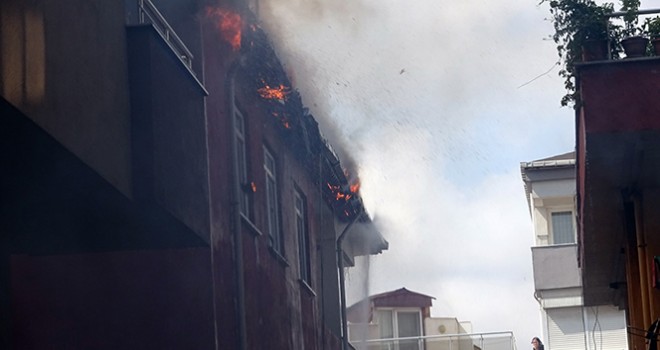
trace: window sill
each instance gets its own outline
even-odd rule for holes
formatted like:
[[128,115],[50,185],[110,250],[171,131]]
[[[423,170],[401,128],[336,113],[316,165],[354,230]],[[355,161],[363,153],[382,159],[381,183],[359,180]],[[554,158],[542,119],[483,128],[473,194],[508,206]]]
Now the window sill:
[[306,291],[310,296],[315,297],[316,297],[316,294],[312,287],[304,280],[303,279],[299,279],[299,282],[302,287],[302,289],[306,290]]
[[256,236],[263,236],[263,234],[249,218],[242,213],[240,215],[243,223],[246,224],[251,233]]
[[272,245],[269,245],[269,250],[271,254],[275,257],[279,264],[283,266],[284,267],[289,267],[290,265],[287,260],[280,252],[275,249],[274,249]]

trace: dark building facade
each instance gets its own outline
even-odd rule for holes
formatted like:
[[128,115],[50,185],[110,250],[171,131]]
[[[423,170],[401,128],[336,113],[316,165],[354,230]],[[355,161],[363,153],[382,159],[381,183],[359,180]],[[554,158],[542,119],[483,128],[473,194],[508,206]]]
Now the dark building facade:
[[609,304],[618,306],[626,311],[629,349],[655,348],[649,341],[656,343],[658,328],[651,327],[660,316],[660,222],[658,214],[660,203],[660,107],[660,58],[653,56],[612,61],[600,61],[581,64],[578,68],[578,85],[582,103],[576,114],[576,162],[578,222],[578,259],[581,266],[585,306]]
[[0,153],[3,166],[0,175],[0,348],[19,349],[338,349],[344,346],[343,271],[356,256],[382,253],[388,245],[363,210],[355,179],[343,168],[288,79],[266,35],[243,2],[163,1],[77,1],[60,2],[11,0],[0,3]]

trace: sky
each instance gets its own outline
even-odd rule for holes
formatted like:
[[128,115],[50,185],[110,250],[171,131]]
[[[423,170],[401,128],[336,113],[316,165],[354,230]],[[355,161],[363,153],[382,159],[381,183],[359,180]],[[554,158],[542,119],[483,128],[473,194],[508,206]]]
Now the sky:
[[[540,159],[574,150],[574,110],[559,105],[564,92],[554,41],[549,39],[553,31],[548,4],[538,4],[538,0],[419,0],[412,2],[396,0],[261,0],[259,14],[294,84],[344,163],[352,164],[361,180],[361,194],[368,212],[390,245],[388,250],[359,263],[347,276],[349,304],[366,296],[403,287],[435,298],[431,316],[450,317],[472,322],[474,332],[513,331],[519,348],[525,348],[532,336],[542,336],[539,306],[535,300],[530,247],[534,244],[532,226],[520,172],[520,162]],[[642,8],[660,8],[660,0],[642,1]]]

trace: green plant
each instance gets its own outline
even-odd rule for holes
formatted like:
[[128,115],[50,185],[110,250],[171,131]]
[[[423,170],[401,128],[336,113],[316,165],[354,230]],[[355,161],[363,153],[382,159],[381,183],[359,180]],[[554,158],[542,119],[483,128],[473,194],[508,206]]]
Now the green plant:
[[644,32],[652,39],[656,39],[660,38],[660,16],[656,16],[652,18],[647,18],[643,26],[644,28]]
[[563,77],[567,93],[561,100],[561,106],[572,105],[576,108],[579,103],[579,96],[575,89],[575,64],[582,61],[584,44],[590,41],[604,41],[609,43],[611,57],[618,57],[618,39],[620,35],[620,27],[609,24],[608,15],[615,11],[612,3],[600,5],[591,0],[542,0],[541,3],[549,2],[555,33],[552,37],[557,45],[557,49],[562,65],[559,75]]
[[628,37],[637,35],[641,32],[638,26],[638,12],[640,4],[640,0],[621,0],[621,4],[622,6],[620,10],[626,14],[623,17],[625,27],[623,31],[623,35]]

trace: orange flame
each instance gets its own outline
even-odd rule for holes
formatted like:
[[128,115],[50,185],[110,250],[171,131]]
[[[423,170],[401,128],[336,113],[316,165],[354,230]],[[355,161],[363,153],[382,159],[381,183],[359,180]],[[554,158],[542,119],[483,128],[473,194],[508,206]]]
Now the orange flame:
[[241,48],[241,34],[243,23],[243,21],[239,14],[226,10],[211,7],[207,7],[206,11],[206,15],[216,20],[216,24],[224,40],[226,40],[231,46],[235,51]]
[[359,191],[360,187],[360,182],[358,178],[354,184],[350,185],[350,191],[353,193],[357,193]]
[[273,99],[283,101],[285,100],[287,95],[290,93],[289,88],[281,84],[276,87],[272,87],[264,82],[264,87],[260,88],[257,90],[261,97],[265,99]]
[[352,185],[349,186],[350,193],[346,193],[342,192],[340,186],[331,185],[329,182],[327,185],[329,189],[330,189],[334,196],[336,201],[342,200],[347,201],[351,199],[354,195],[354,194],[358,192],[360,184],[358,179],[358,181]]
[[251,182],[250,184],[252,192],[255,193],[256,193],[257,189],[257,187],[255,183],[256,182]]

